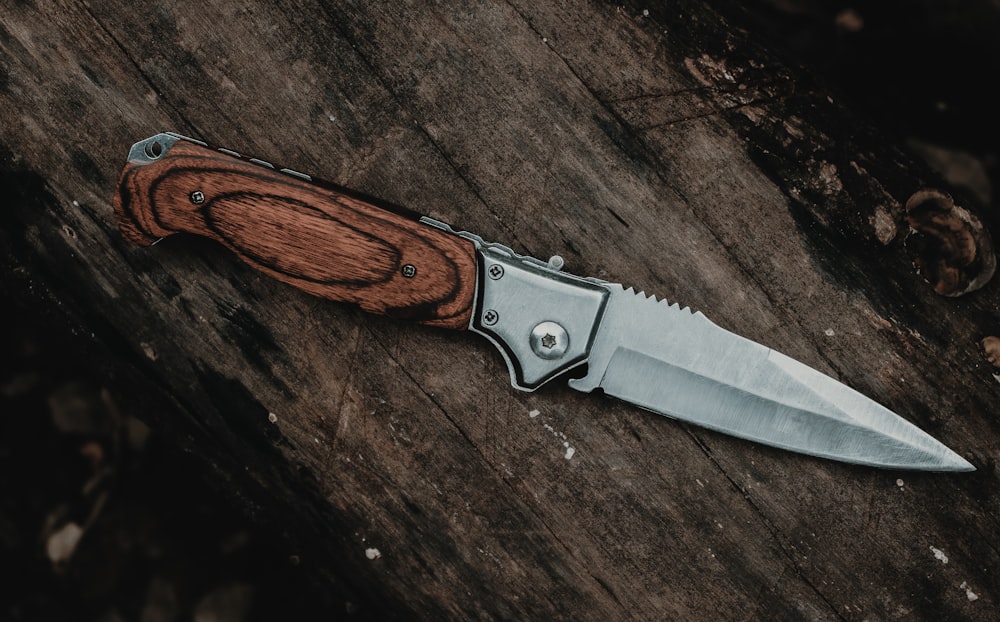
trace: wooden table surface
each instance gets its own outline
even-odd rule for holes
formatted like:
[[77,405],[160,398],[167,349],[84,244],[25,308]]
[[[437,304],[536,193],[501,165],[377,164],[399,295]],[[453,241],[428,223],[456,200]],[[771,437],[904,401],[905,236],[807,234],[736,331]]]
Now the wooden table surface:
[[[960,298],[941,297],[912,267],[903,205],[921,187],[951,190],[898,145],[857,116],[738,22],[739,15],[695,0],[660,5],[542,2],[407,4],[158,1],[146,7],[113,1],[10,3],[0,12],[0,160],[8,173],[37,183],[38,193],[1,221],[5,268],[104,349],[125,405],[204,459],[206,470],[252,512],[287,521],[301,556],[357,613],[433,619],[619,619],[994,620],[1000,616],[999,384],[976,344],[1000,330],[997,284]],[[500,353],[471,334],[405,324],[317,299],[254,272],[218,246],[180,235],[141,250],[126,243],[116,229],[110,201],[131,143],[169,129],[381,197],[542,259],[558,253],[570,272],[621,282],[704,311],[715,322],[803,361],[879,400],[977,465],[975,474],[884,472],[796,455],[692,427],[556,383],[531,394],[511,389]]]

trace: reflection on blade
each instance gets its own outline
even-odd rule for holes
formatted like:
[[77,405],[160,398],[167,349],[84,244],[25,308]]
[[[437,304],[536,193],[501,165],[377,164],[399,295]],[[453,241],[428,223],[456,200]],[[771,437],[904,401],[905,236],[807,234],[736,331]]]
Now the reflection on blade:
[[612,294],[590,356],[587,377],[569,381],[572,387],[585,392],[600,387],[606,393],[658,413],[747,439],[816,456],[880,467],[940,471],[974,471],[974,467],[935,439],[886,408],[829,377],[773,350],[719,328],[702,315],[611,285]]

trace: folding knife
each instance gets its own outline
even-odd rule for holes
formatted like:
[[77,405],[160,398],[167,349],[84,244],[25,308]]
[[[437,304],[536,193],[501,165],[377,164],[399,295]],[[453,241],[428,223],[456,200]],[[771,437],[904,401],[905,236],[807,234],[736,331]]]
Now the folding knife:
[[937,471],[974,471],[970,463],[900,416],[824,374],[764,346],[721,329],[701,314],[599,279],[578,277],[562,271],[562,259],[537,260],[418,214],[272,164],[171,133],[162,133],[132,145],[113,203],[123,237],[145,246],[182,231],[217,240],[254,268],[312,294],[356,305],[366,311],[451,329],[469,330],[490,340],[504,356],[514,388],[531,392],[557,377],[567,377],[570,387],[587,393],[597,389],[655,413],[772,446],[834,460],[886,468]]

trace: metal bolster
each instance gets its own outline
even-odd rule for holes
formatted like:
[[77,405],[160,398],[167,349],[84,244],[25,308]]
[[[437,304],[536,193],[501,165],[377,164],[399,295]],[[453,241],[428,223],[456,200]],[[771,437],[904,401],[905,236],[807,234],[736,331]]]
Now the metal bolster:
[[465,231],[457,232],[445,223],[425,217],[422,222],[470,240],[477,247],[478,269],[476,308],[470,329],[486,337],[501,351],[509,368],[512,386],[523,391],[532,391],[557,376],[586,363],[610,293],[603,281],[578,277],[561,271],[562,259],[557,256],[547,262],[528,256],[519,255],[506,246],[486,242],[480,237]]

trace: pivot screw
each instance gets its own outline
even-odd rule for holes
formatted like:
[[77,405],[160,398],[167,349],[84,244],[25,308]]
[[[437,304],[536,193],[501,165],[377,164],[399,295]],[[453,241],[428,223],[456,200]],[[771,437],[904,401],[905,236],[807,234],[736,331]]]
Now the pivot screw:
[[190,200],[193,204],[198,205],[202,204],[205,200],[205,196],[203,192],[199,191],[195,191],[190,194]]
[[555,322],[547,321],[540,323],[533,328],[530,335],[530,345],[533,352],[542,359],[553,360],[562,357],[567,351],[569,344],[569,336],[565,329]]
[[502,265],[498,264],[493,264],[488,270],[489,277],[493,280],[498,280],[503,277],[504,273],[504,269]]
[[494,309],[489,309],[484,312],[483,317],[483,321],[484,325],[488,326],[492,326],[496,324],[499,319],[499,315]]
[[407,264],[402,267],[402,275],[407,278],[413,278],[416,273],[416,268],[411,264]]

